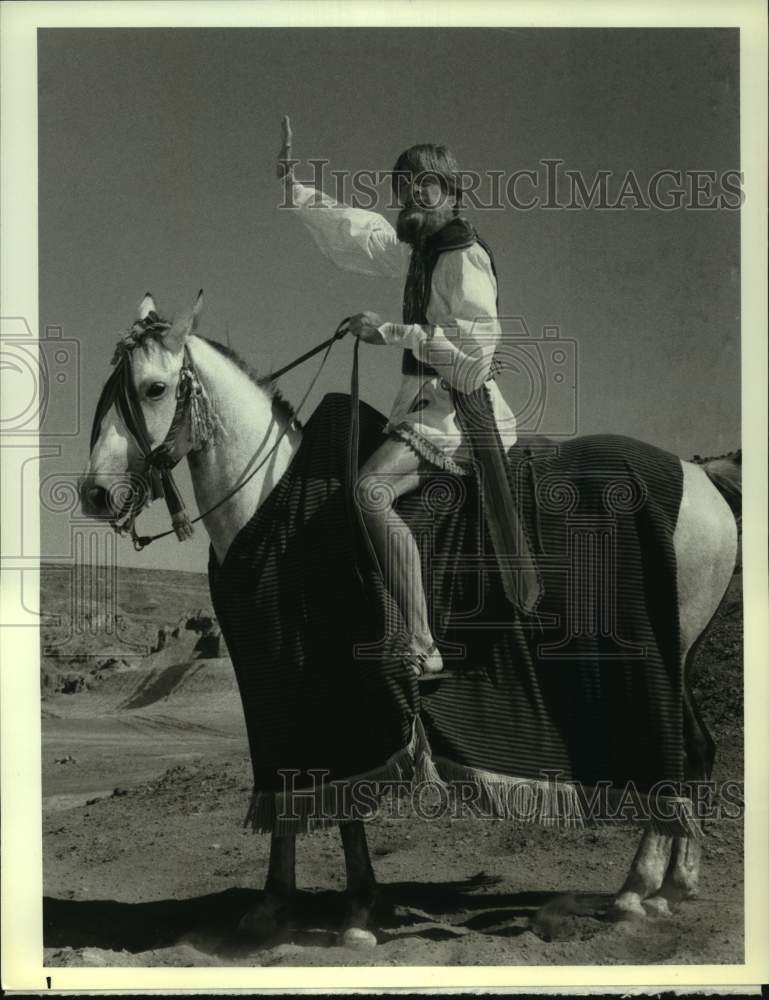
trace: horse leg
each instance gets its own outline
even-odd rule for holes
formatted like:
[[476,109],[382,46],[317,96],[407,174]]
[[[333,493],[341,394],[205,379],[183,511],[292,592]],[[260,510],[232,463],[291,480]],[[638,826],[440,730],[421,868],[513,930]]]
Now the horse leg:
[[269,862],[263,897],[259,904],[244,915],[239,924],[239,929],[250,936],[259,937],[270,937],[279,931],[286,924],[296,890],[295,860],[296,856],[296,835],[277,836],[273,831],[271,838]]
[[702,850],[702,841],[694,837],[683,836],[674,838],[670,861],[662,885],[658,891],[643,901],[646,910],[665,917],[671,913],[671,907],[684,900],[694,898],[698,891],[699,869]]
[[[613,907],[613,913],[618,916],[642,915],[644,911],[660,916],[670,915],[671,906],[685,899],[693,898],[697,893],[701,847],[700,839],[689,836],[672,837],[647,831],[625,884]],[[692,666],[702,635],[693,644],[686,655],[685,672],[684,725],[686,752],[685,774],[687,780],[707,780],[712,770],[714,746],[689,695],[689,682]]]
[[[715,749],[689,693],[692,669],[698,647],[725,594],[734,569],[737,550],[737,529],[730,508],[700,467],[683,462],[683,489],[681,506],[673,540],[677,567],[677,585],[684,685],[683,717],[686,752],[685,774],[688,780],[703,780],[710,776]],[[674,837],[646,830],[627,878],[610,911],[612,916],[642,916],[647,910],[661,914],[670,913],[670,904],[696,895],[701,851],[701,843],[690,837]]]
[[368,929],[376,900],[376,882],[369,854],[364,824],[360,821],[348,821],[340,823],[340,832],[344,850],[347,879],[347,911],[340,937],[340,944],[355,947],[373,947],[377,944],[375,935]]
[[[647,909],[660,915],[669,915],[672,906],[684,900],[693,898],[697,895],[702,844],[699,838],[681,836],[674,839],[670,862],[662,885],[658,891],[645,901],[644,905]],[[707,781],[711,776],[715,750],[715,746],[690,696],[692,671],[698,648],[708,628],[696,639],[686,656],[685,673],[684,722],[686,750],[686,777],[688,781]]]
[[646,916],[642,901],[658,892],[662,885],[671,855],[672,837],[647,829],[644,833],[627,877],[619,893],[613,902],[608,914],[611,919],[626,919]]

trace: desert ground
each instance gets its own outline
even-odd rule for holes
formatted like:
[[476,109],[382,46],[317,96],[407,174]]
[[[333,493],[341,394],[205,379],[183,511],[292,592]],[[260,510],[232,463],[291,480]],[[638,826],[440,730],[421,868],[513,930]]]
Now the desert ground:
[[[699,898],[681,904],[670,917],[615,923],[603,918],[612,893],[620,888],[640,836],[636,827],[620,825],[581,830],[512,825],[502,821],[377,818],[368,825],[369,841],[382,896],[375,949],[358,950],[337,944],[345,866],[336,829],[309,834],[299,839],[297,870],[301,890],[291,924],[278,938],[254,943],[236,930],[241,915],[261,897],[270,840],[242,827],[250,796],[250,765],[241,708],[232,668],[212,622],[206,577],[201,574],[121,569],[111,593],[114,604],[106,619],[95,613],[74,630],[75,588],[66,571],[49,565],[42,572],[43,670],[44,943],[47,966],[206,966],[499,965],[740,963],[743,959],[743,820],[724,818],[708,825]],[[742,778],[742,580],[738,573],[700,654],[695,689],[718,746],[715,780]]]

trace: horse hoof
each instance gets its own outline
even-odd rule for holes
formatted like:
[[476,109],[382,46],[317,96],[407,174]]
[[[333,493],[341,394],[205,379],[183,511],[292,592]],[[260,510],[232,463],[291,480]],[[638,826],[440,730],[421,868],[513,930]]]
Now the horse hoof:
[[641,920],[646,918],[646,911],[641,902],[640,898],[637,894],[633,893],[616,899],[608,909],[606,913],[606,918],[611,921],[616,922]]
[[342,932],[339,937],[339,942],[341,946],[348,947],[360,950],[366,950],[375,948],[377,944],[377,940],[374,934],[364,929],[356,927],[351,927]]
[[692,884],[673,882],[665,882],[662,887],[660,898],[665,898],[670,904],[675,905],[697,898],[698,894],[698,888],[696,883]]
[[238,932],[252,938],[261,939],[273,937],[286,925],[286,909],[272,904],[262,904],[245,913],[239,922],[238,927]]
[[669,917],[673,915],[667,899],[662,896],[656,896],[645,899],[642,904],[645,911],[650,915],[657,917]]

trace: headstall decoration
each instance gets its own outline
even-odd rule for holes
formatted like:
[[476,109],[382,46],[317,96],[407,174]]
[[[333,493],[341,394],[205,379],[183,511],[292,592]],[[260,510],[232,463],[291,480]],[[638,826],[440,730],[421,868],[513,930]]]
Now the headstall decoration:
[[193,528],[171,471],[183,456],[176,453],[176,441],[181,430],[187,423],[193,451],[202,450],[213,441],[221,425],[210,398],[196,371],[186,344],[176,392],[176,407],[169,430],[161,444],[153,448],[132,374],[133,351],[149,338],[163,335],[172,326],[152,311],[138,321],[119,339],[111,362],[114,369],[103,389],[96,410],[91,436],[91,450],[97,441],[103,419],[110,407],[114,405],[144,459],[143,474],[149,482],[149,492],[137,500],[136,492],[126,515],[114,525],[117,531],[134,533],[134,522],[144,504],[161,497],[165,498],[176,537],[181,541],[192,538]]

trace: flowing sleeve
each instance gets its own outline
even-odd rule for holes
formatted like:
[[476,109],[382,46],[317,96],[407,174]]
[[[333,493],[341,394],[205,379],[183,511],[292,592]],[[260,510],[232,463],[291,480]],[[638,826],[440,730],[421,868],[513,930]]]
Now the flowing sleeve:
[[379,328],[386,343],[397,344],[411,349],[418,358],[433,368],[454,387],[465,393],[476,391],[489,377],[492,361],[501,336],[496,303],[496,283],[488,255],[477,243],[470,248],[445,252],[439,259],[434,271],[430,301],[427,312],[429,325],[385,323]]
[[300,219],[323,254],[339,268],[371,276],[402,277],[407,273],[410,253],[409,247],[399,241],[392,225],[382,216],[376,213],[347,206],[310,187],[295,183],[292,188],[293,204]]

